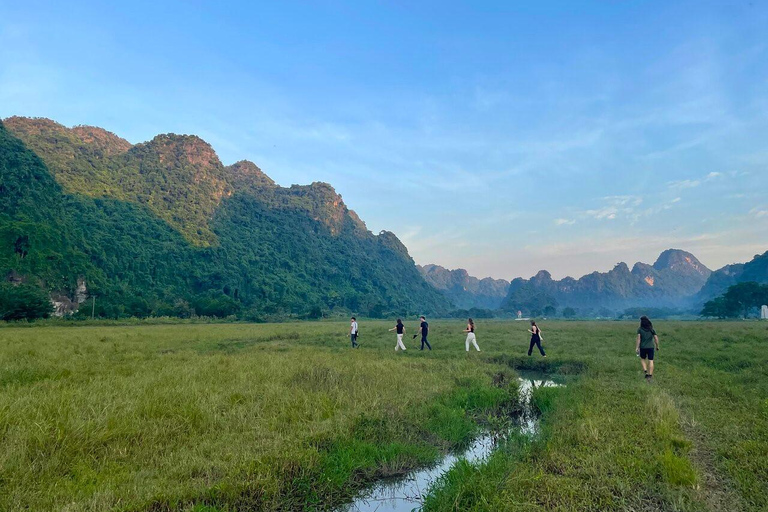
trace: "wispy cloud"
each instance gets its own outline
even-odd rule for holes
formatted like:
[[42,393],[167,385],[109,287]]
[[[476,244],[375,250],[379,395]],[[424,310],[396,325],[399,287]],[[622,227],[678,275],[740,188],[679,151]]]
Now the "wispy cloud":
[[619,217],[629,217],[636,213],[636,209],[644,200],[640,197],[629,195],[620,195],[616,196],[607,196],[601,199],[605,204],[599,208],[593,209],[588,209],[582,212],[583,216],[599,220],[613,220]]
[[720,172],[711,172],[701,178],[697,179],[688,179],[671,181],[667,183],[669,188],[678,190],[697,187],[703,184],[722,178],[724,174]]
[[568,225],[572,225],[576,223],[575,219],[571,219],[559,218],[554,220],[555,225],[560,226]]

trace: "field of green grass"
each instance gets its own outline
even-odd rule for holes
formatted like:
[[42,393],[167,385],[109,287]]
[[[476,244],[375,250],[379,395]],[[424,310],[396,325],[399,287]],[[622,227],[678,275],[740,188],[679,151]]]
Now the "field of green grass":
[[542,414],[542,432],[533,440],[519,439],[500,448],[485,464],[456,466],[430,493],[425,510],[766,510],[768,499],[768,323],[657,322],[661,343],[654,384],[645,384],[634,349],[635,324],[623,322],[545,322],[542,326],[548,358],[527,357],[527,324],[500,320],[477,323],[477,336],[482,352],[465,353],[461,321],[430,321],[433,352],[419,352],[407,334],[408,352],[395,354],[390,322],[361,321],[361,348],[350,349],[346,323],[225,324],[109,326],[11,327],[0,329],[0,511],[71,511],[206,511],[331,509],[377,478],[399,474],[437,459],[442,452],[467,444],[482,426],[516,408],[516,370],[537,369],[566,375],[567,387],[539,389],[534,399]]

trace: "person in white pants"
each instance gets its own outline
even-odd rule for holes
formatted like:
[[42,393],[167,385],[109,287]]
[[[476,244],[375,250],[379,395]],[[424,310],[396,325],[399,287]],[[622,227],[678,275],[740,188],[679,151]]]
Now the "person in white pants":
[[405,333],[405,328],[403,324],[401,319],[397,319],[397,323],[395,327],[388,330],[391,331],[396,331],[397,337],[397,343],[395,349],[396,353],[400,348],[405,352],[406,348],[402,340]]
[[467,327],[463,332],[467,333],[467,337],[465,343],[466,351],[469,352],[471,343],[479,353],[480,350],[476,342],[476,338],[474,330],[475,328],[472,318],[469,317]]

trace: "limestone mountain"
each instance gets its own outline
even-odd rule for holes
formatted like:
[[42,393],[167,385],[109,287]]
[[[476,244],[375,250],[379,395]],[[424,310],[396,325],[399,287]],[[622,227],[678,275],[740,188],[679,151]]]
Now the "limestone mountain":
[[449,308],[448,300],[426,283],[402,244],[393,233],[372,234],[329,184],[279,187],[252,162],[242,161],[225,167],[209,144],[194,135],[158,135],[149,142],[133,145],[108,131],[91,127],[67,128],[50,120],[13,117],[0,124],[0,276],[11,276],[39,284],[50,292],[73,296],[80,280],[86,281],[90,293],[98,295],[97,311],[106,316],[177,314],[239,314],[253,319],[269,315],[318,315],[335,309],[377,316],[389,313],[439,312]]
[[616,311],[635,306],[678,307],[691,303],[691,296],[698,292],[710,276],[711,271],[690,253],[675,249],[670,249],[663,252],[653,265],[638,262],[630,269],[626,263],[619,263],[611,270],[605,273],[594,272],[577,279],[567,277],[561,280],[554,280],[549,272],[541,271],[528,280],[520,278],[515,279],[510,283],[509,292],[502,305],[502,309],[512,312],[519,310],[529,314],[532,310],[540,310],[547,305],[576,308],[583,311],[601,308]]
[[427,264],[418,268],[428,283],[445,295],[456,307],[463,309],[479,308],[495,310],[499,308],[508,291],[509,282],[502,279],[493,279],[489,277],[481,279],[469,275],[465,269],[449,270],[439,265]]
[[711,273],[710,277],[701,289],[696,296],[697,303],[703,303],[725,292],[731,286],[743,282],[747,282],[768,283],[768,251],[760,255],[755,255],[751,261],[743,264],[735,264],[727,265]]

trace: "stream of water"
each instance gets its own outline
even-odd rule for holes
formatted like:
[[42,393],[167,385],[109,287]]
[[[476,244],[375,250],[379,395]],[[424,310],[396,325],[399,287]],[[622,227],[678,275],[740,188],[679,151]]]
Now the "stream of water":
[[[509,432],[487,432],[480,436],[468,447],[462,451],[446,455],[435,465],[427,469],[415,470],[400,478],[383,480],[366,491],[351,503],[339,508],[336,512],[410,512],[420,509],[422,501],[431,486],[460,460],[465,460],[471,463],[481,462],[489,456]],[[531,404],[533,390],[540,387],[553,387],[561,385],[549,380],[543,373],[521,373],[519,380],[519,396],[522,412],[516,417],[512,428],[526,435],[533,436],[538,432],[539,419]]]

